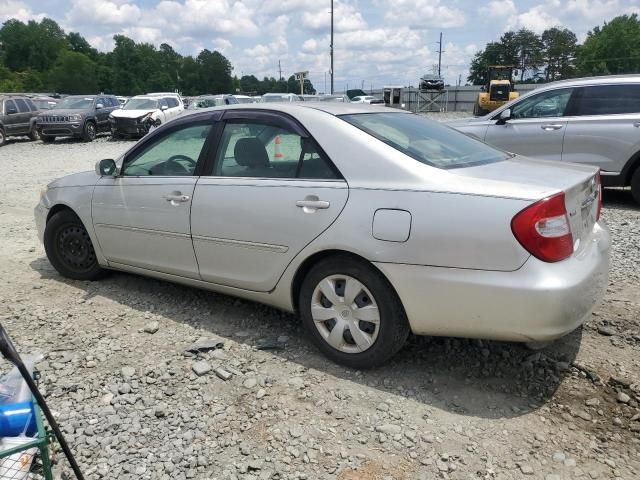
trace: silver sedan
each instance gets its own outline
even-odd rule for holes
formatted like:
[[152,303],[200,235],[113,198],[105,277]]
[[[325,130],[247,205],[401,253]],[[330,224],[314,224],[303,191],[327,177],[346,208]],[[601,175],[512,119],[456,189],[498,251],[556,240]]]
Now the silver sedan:
[[418,115],[369,105],[316,103],[312,104],[237,105],[197,111],[161,126],[118,158],[98,161],[95,171],[66,176],[49,184],[35,210],[36,222],[50,262],[65,277],[81,280],[97,280],[109,270],[127,271],[246,298],[298,314],[315,344],[331,359],[354,368],[376,367],[400,350],[409,334],[472,337],[527,342],[554,340],[578,327],[590,314],[607,284],[610,238],[600,218],[600,174],[594,167],[535,161],[508,154]]

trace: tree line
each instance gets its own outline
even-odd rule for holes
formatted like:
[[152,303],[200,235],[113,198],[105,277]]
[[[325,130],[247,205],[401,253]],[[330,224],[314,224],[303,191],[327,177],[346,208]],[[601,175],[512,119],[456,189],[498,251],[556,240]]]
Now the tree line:
[[471,63],[468,80],[475,85],[483,85],[487,83],[488,67],[492,65],[513,65],[517,72],[515,80],[521,82],[545,82],[581,76],[619,74],[640,72],[640,23],[637,14],[619,16],[588,32],[586,39],[582,44],[578,44],[576,35],[570,29],[557,27],[549,28],[539,35],[530,30],[524,28],[517,31],[509,31],[503,34],[498,41],[488,43],[483,50],[476,53]]
[[[181,55],[171,45],[164,43],[157,48],[151,43],[138,43],[122,34],[113,36],[115,46],[111,52],[101,52],[91,46],[86,39],[76,32],[66,33],[53,19],[45,18],[38,22],[33,20],[26,23],[15,19],[7,20],[0,29],[0,92],[53,92],[67,94],[87,94],[100,92],[124,95],[133,95],[156,91],[179,91],[184,95],[232,93],[238,90],[260,94],[271,92],[300,92],[300,85],[292,76],[287,80],[276,80],[270,77],[259,80],[253,75],[240,78],[233,76],[233,68],[229,60],[220,52],[203,49],[197,56]],[[304,85],[305,93],[316,93],[312,85],[307,79]]]

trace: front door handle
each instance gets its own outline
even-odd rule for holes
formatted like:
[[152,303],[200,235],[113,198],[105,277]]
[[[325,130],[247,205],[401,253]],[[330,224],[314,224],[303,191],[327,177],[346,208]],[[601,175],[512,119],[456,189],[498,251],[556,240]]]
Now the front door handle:
[[296,201],[296,206],[303,209],[304,213],[310,213],[314,212],[319,209],[328,209],[330,206],[330,202],[321,200],[315,195],[311,195],[302,200]]
[[164,197],[166,201],[171,202],[172,205],[176,205],[180,203],[188,202],[190,200],[190,196],[188,195],[184,195],[179,192],[172,192],[172,193],[165,196]]
[[562,128],[564,126],[561,124],[544,124],[540,126],[543,130],[548,131],[558,130]]

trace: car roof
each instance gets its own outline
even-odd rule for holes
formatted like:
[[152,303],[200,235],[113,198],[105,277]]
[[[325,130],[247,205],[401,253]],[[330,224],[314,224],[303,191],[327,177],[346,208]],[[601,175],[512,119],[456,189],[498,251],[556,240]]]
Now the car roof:
[[555,88],[561,86],[565,87],[570,86],[586,86],[591,85],[614,84],[636,83],[640,83],[640,75],[636,74],[630,74],[626,75],[618,75],[600,76],[584,77],[557,81],[546,84],[542,84],[538,89],[547,88]]
[[393,109],[383,106],[376,106],[367,104],[328,102],[324,103],[320,102],[310,102],[308,103],[298,102],[292,103],[277,103],[239,104],[227,105],[196,110],[182,116],[189,115],[189,116],[198,114],[202,115],[208,112],[224,110],[247,110],[254,111],[258,110],[271,111],[278,111],[295,116],[297,112],[302,112],[306,109],[311,109],[321,111],[334,116],[351,114],[368,113],[411,113],[404,110],[397,109]]

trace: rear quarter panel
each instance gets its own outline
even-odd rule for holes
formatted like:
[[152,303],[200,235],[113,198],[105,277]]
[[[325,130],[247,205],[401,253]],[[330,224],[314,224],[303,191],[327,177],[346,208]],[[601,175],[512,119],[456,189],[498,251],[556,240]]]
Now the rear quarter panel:
[[[354,188],[350,190],[349,200],[341,215],[332,226],[311,244],[312,250],[343,249],[356,253],[374,262],[397,263],[498,271],[515,271],[524,264],[529,255],[513,236],[510,225],[512,217],[531,202],[527,201],[484,196],[418,191],[375,190]],[[374,239],[372,230],[374,213],[379,209],[396,209],[408,211],[411,215],[411,225],[409,237],[404,243]]]

